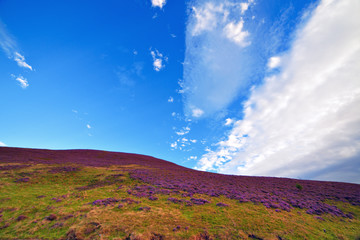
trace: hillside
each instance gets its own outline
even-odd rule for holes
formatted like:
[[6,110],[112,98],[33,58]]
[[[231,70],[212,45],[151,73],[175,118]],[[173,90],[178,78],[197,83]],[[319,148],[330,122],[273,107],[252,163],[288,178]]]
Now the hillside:
[[49,150],[0,147],[0,239],[358,239],[360,235],[360,185],[356,184],[264,177],[233,176],[198,171],[190,169],[159,159],[143,155],[92,150]]

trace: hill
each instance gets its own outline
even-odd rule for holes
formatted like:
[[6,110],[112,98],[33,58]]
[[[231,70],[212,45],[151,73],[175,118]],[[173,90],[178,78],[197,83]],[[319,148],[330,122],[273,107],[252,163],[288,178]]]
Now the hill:
[[0,239],[355,239],[360,237],[360,185],[347,183],[315,181],[266,177],[232,176],[198,171],[179,166],[170,162],[144,155],[91,150],[49,150],[0,147]]

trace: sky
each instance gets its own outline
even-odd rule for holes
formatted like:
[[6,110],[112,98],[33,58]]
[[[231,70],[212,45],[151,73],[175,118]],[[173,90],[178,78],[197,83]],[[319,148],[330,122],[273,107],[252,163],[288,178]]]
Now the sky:
[[75,1],[50,1],[0,0],[0,146],[55,149],[94,149],[145,154],[170,161],[189,168],[226,174],[279,177],[360,183],[360,9],[360,0],[191,0]]

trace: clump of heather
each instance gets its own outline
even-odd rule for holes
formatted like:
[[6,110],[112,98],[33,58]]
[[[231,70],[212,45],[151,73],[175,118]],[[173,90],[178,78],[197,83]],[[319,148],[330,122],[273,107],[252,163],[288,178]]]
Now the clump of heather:
[[149,211],[152,209],[150,207],[146,206],[144,207],[139,207],[138,210],[141,211]]
[[53,168],[47,172],[51,173],[59,173],[74,172],[79,171],[80,169],[76,167],[67,166],[65,167],[57,167]]
[[106,206],[111,205],[115,203],[119,202],[119,200],[114,198],[105,198],[107,199],[102,199],[96,200],[92,202],[92,205],[102,206]]
[[216,206],[221,207],[227,207],[230,205],[220,202],[216,204]]
[[206,203],[211,203],[209,201],[205,199],[201,199],[191,198],[190,200],[193,204],[198,205],[204,205]]
[[51,214],[44,219],[51,221],[58,219],[57,218],[57,216],[55,214]]
[[16,170],[19,169],[25,168],[31,166],[29,165],[7,165],[3,166],[0,166],[0,171]]
[[129,198],[127,198],[119,200],[124,203],[131,204],[136,203],[134,204],[139,204],[140,202],[141,201],[137,201],[133,199]]
[[194,204],[190,201],[185,199],[179,199],[172,197],[171,197],[167,199],[168,201],[178,204],[185,204],[187,206],[191,206]]
[[23,215],[21,215],[17,217],[16,221],[21,221],[27,218],[27,216]]
[[173,191],[171,191],[167,189],[161,189],[161,188],[148,185],[142,185],[138,186],[134,186],[132,189],[127,190],[128,195],[132,195],[140,198],[143,197],[149,198],[151,200],[157,200],[157,197],[153,196],[156,194],[164,195],[168,195]]
[[20,178],[15,180],[14,182],[19,182],[17,183],[22,182],[29,182],[30,178],[26,177],[22,178]]
[[[355,206],[360,206],[360,185],[345,183],[315,181],[265,177],[258,177],[236,176],[216,174],[207,172],[201,172],[188,169],[181,170],[183,171],[154,169],[138,169],[129,171],[131,178],[139,180],[149,184],[153,184],[157,188],[170,190],[174,193],[181,193],[181,197],[191,197],[195,194],[205,194],[212,197],[225,196],[231,199],[236,199],[240,203],[251,202],[257,204],[262,204],[268,208],[272,208],[277,210],[290,211],[294,208],[306,209],[308,214],[312,214],[319,215],[329,213],[336,216],[349,217],[335,206],[331,206],[325,203],[328,200],[347,202]],[[135,189],[130,191],[132,194],[149,196],[149,192],[144,192]],[[201,205],[207,202],[192,200],[191,203]],[[181,201],[171,198],[167,200],[176,203],[181,203]]]
[[158,197],[152,196],[151,195],[148,199],[152,201],[158,200]]

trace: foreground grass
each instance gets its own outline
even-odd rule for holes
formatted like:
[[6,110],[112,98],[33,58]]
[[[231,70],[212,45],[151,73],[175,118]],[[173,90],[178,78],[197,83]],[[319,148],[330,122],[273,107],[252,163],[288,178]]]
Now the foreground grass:
[[[277,212],[273,209],[268,209],[261,204],[243,203],[223,197],[211,197],[204,195],[197,195],[193,197],[206,199],[211,202],[203,205],[187,206],[183,204],[176,204],[167,200],[170,197],[186,199],[190,197],[181,197],[181,192],[164,195],[157,195],[158,200],[152,201],[145,197],[139,198],[128,194],[128,190],[143,183],[130,178],[127,170],[142,167],[133,165],[125,166],[114,166],[105,168],[76,166],[77,171],[59,172],[50,172],[54,168],[60,166],[39,164],[24,168],[4,171],[0,172],[0,239],[76,239],[101,239],[255,239],[356,239],[360,237],[360,208],[341,202],[330,202],[345,212],[352,212],[356,218],[352,219],[337,217],[330,215],[323,215],[319,218],[313,215],[306,214],[303,209],[294,209],[290,212],[283,211]],[[119,202],[105,206],[97,206],[90,203],[96,200],[106,198],[125,199],[130,197],[133,201]],[[124,174],[105,184],[101,184],[113,174]],[[219,207],[215,205],[220,202],[225,203],[229,207]]]

